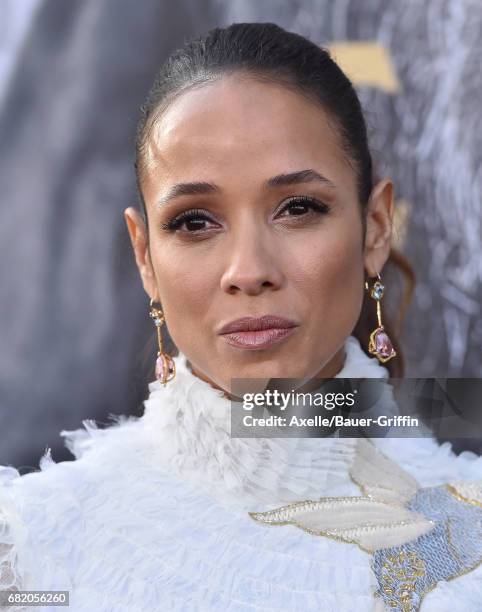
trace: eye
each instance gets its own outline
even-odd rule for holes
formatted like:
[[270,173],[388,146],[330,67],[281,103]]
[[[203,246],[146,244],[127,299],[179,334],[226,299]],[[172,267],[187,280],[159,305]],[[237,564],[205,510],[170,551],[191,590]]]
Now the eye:
[[[161,224],[162,229],[170,232],[174,232],[180,230],[188,234],[193,234],[202,233],[207,230],[205,223],[214,222],[207,212],[201,209],[194,209],[183,212],[167,222]],[[310,216],[307,211],[311,211],[313,215],[329,213],[330,208],[328,205],[314,198],[306,196],[297,196],[290,199],[286,205],[282,208],[281,212],[288,211],[293,214],[286,215],[289,217],[305,217]],[[186,229],[182,229],[184,224]]]
[[315,214],[325,214],[330,211],[330,207],[324,203],[318,200],[308,196],[295,196],[289,200],[289,202],[282,208],[281,212],[289,211],[288,217],[305,217],[308,209]]
[[181,228],[185,224],[187,229],[183,231],[190,233],[194,233],[198,231],[202,231],[206,229],[203,224],[212,220],[205,211],[198,209],[195,209],[183,212],[166,223],[162,223],[161,226],[164,230],[173,232]]

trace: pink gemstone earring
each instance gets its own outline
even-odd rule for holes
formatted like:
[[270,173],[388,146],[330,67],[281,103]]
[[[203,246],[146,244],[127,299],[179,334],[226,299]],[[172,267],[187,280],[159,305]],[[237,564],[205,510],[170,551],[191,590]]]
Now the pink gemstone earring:
[[[380,303],[384,293],[384,286],[381,282],[380,275],[377,273],[378,280],[375,281],[370,291],[370,295],[377,303],[377,311],[378,327],[371,332],[369,342],[368,351],[379,359],[383,363],[388,361],[397,354],[388,335],[385,330],[381,318],[381,305]],[[365,288],[369,291],[369,286],[367,281],[365,281]]]
[[152,318],[157,329],[157,333],[159,348],[157,355],[155,374],[156,378],[165,386],[167,382],[173,379],[176,373],[174,360],[171,356],[163,352],[161,331],[161,327],[165,320],[164,314],[162,310],[153,306],[153,298],[150,301],[150,317]]

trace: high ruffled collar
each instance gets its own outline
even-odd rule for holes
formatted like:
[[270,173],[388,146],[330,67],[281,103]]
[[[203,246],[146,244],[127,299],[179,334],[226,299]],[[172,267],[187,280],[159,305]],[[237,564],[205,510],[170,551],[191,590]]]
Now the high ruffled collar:
[[[193,374],[185,355],[181,352],[175,358],[177,375],[163,387],[158,380],[149,384],[149,396],[144,403],[143,420],[155,451],[155,460],[182,478],[199,487],[223,504],[231,504],[253,510],[260,504],[280,504],[326,494],[333,495],[354,494],[358,492],[348,473],[354,454],[356,440],[351,438],[231,438],[231,403],[222,392]],[[377,360],[366,355],[355,337],[349,335],[345,344],[346,356],[344,366],[335,377],[388,378],[388,372]]]

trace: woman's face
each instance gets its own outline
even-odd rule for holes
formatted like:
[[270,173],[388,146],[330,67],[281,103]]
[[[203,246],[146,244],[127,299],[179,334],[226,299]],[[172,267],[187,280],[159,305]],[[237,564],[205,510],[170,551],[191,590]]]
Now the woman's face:
[[[343,150],[333,120],[316,104],[280,85],[263,83],[237,73],[180,95],[154,124],[143,161],[142,187],[149,221],[149,253],[144,226],[137,210],[130,208],[124,211],[143,282],[148,295],[161,303],[171,337],[190,362],[196,375],[229,392],[232,378],[301,378],[336,375],[344,364],[344,341],[352,331],[360,314],[364,288],[364,270],[375,276],[388,256],[391,209],[391,183],[380,184],[368,222],[367,246],[364,250],[355,171]],[[241,346],[236,343],[259,340],[260,334],[237,333],[227,337],[219,333],[222,326],[241,317],[261,317],[268,314],[289,319],[297,325],[272,344]]]

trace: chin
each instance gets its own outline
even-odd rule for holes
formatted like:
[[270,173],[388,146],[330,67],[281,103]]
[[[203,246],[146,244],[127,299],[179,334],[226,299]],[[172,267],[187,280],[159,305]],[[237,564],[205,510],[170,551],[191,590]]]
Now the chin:
[[300,366],[299,362],[293,364],[292,359],[282,358],[276,359],[271,357],[270,360],[262,363],[247,364],[244,366],[240,366],[233,375],[233,378],[256,378],[260,379],[279,378],[296,378],[300,376]]

